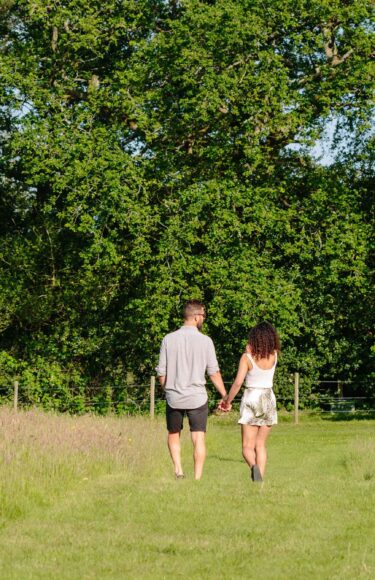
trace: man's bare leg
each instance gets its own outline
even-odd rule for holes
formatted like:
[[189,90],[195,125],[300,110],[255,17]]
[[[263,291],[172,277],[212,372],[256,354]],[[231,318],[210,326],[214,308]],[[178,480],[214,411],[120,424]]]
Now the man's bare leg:
[[201,479],[204,465],[206,457],[205,432],[201,431],[191,431],[191,437],[194,449],[194,475],[196,480]]
[[181,453],[180,436],[181,432],[168,433],[168,447],[173,463],[176,476],[177,475],[182,475],[183,473],[181,462]]

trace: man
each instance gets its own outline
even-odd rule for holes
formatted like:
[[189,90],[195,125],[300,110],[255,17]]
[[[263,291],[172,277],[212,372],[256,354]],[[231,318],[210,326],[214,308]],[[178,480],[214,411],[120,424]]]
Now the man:
[[226,392],[219,368],[212,339],[202,334],[200,330],[206,317],[204,304],[199,301],[190,299],[185,305],[183,310],[184,324],[180,329],[165,336],[162,342],[158,366],[156,368],[160,383],[165,390],[167,403],[166,412],[168,435],[168,447],[174,466],[176,478],[184,478],[181,462],[180,433],[183,427],[183,415],[187,414],[189,422],[194,452],[194,475],[197,480],[201,478],[206,455],[205,435],[208,413],[208,401],[205,376],[206,371],[222,398],[226,397]]

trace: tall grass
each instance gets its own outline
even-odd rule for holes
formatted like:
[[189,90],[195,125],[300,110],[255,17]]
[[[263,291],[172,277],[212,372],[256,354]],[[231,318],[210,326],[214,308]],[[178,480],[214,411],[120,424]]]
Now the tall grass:
[[375,439],[362,441],[357,438],[348,446],[348,450],[343,455],[341,463],[347,473],[349,478],[361,481],[375,481]]
[[16,413],[3,406],[0,410],[0,526],[11,520],[23,517],[38,506],[47,506],[68,489],[101,475],[121,471],[127,476],[140,468],[144,471],[153,468],[161,442],[159,435],[162,427],[156,423],[148,423],[146,430],[144,418],[122,418],[89,416],[79,417],[55,415],[36,410]]

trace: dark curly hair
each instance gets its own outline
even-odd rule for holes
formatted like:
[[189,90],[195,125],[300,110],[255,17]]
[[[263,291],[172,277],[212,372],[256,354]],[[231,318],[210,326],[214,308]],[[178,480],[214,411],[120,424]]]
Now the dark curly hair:
[[248,342],[252,355],[257,359],[267,358],[276,351],[280,352],[280,340],[274,327],[269,322],[262,322],[255,326],[250,330]]

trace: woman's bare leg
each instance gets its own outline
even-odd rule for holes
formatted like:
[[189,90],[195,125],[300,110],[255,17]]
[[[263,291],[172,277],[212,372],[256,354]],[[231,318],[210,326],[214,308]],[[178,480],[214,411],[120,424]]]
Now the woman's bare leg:
[[266,442],[271,431],[271,426],[259,426],[255,442],[255,453],[256,463],[260,470],[263,479],[264,475],[267,461],[267,455]]
[[256,457],[255,450],[257,435],[260,428],[256,426],[248,425],[241,425],[242,437],[242,453],[245,460],[251,468],[256,462]]

